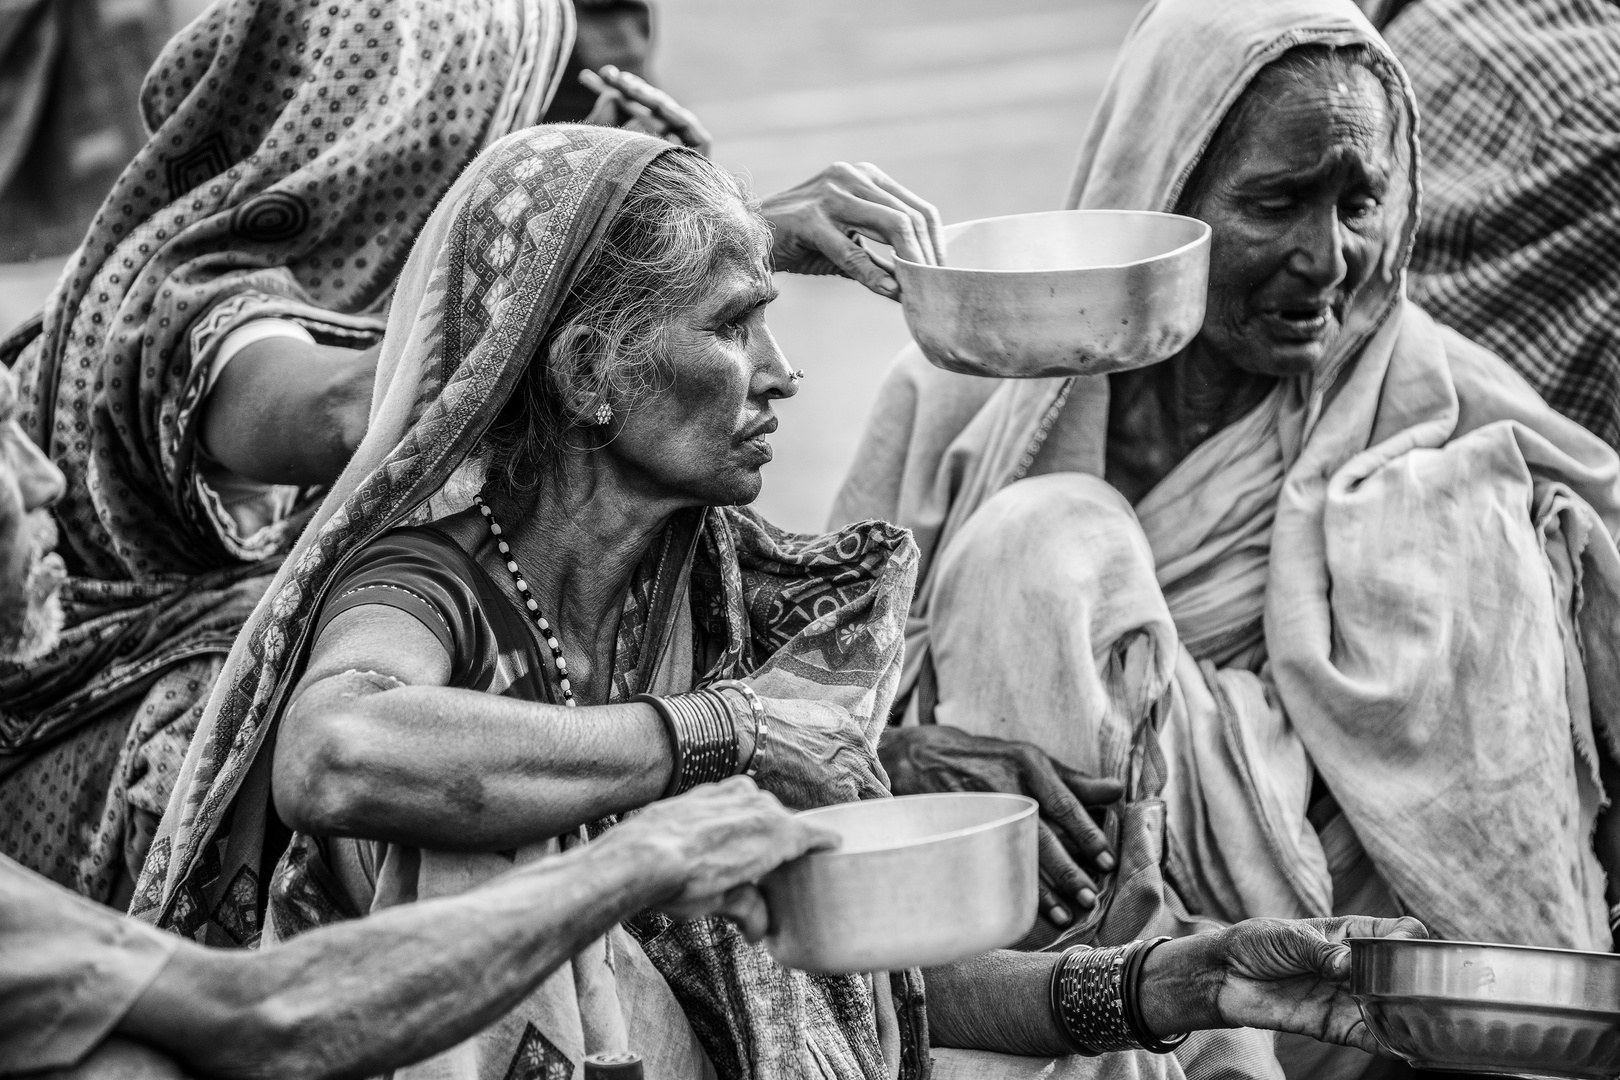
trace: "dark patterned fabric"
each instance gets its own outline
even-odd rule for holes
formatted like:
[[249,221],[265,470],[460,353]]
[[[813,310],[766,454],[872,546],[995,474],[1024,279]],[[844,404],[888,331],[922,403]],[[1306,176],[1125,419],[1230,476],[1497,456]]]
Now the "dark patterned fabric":
[[[22,426],[68,476],[68,491],[54,509],[69,570],[64,636],[52,654],[26,665],[0,664],[0,799],[36,802],[46,763],[27,771],[27,763],[64,739],[85,741],[53,752],[75,761],[85,792],[90,769],[109,776],[124,772],[131,758],[92,760],[97,747],[117,747],[130,726],[155,682],[176,666],[201,657],[222,660],[314,504],[265,530],[248,551],[222,537],[196,473],[201,395],[214,350],[234,328],[269,314],[299,320],[327,344],[364,345],[377,338],[393,280],[435,203],[481,147],[513,127],[536,122],[560,72],[573,27],[567,0],[412,0],[397,4],[279,0],[219,0],[166,47],[143,86],[141,106],[152,136],[117,180],[17,362]],[[66,841],[19,839],[0,826],[0,849],[26,863],[65,867],[54,876],[107,901],[122,812],[99,813],[106,789],[82,799]],[[203,681],[183,707],[200,709],[212,686]],[[105,719],[105,734],[86,730]]]
[[56,508],[65,556],[90,577],[111,580],[206,572],[230,560],[191,480],[198,434],[195,409],[213,349],[231,330],[252,318],[273,315],[301,319],[339,345],[381,333],[378,315],[418,230],[466,162],[517,121],[536,122],[571,43],[571,8],[558,0],[414,0],[397,4],[220,0],[170,42],[147,75],[140,100],[151,138],[115,183],[47,310],[42,334],[19,360],[20,421],[69,477],[69,490]]
[[1620,6],[1610,0],[1422,0],[1407,7],[1384,32],[1408,72],[1419,102],[1423,142],[1423,210],[1408,278],[1408,295],[1437,318],[1507,359],[1552,406],[1620,449]]
[[[649,161],[661,154],[684,152],[647,136],[565,124],[532,129],[497,142],[461,178],[427,225],[403,274],[379,364],[379,386],[371,428],[238,639],[188,756],[177,791],[147,864],[133,913],[204,940],[225,944],[229,935],[218,914],[245,921],[251,913],[231,909],[226,886],[241,866],[258,867],[278,854],[267,831],[268,755],[260,753],[301,670],[323,603],[347,559],[393,527],[433,520],[447,525],[478,487],[477,442],[511,394],[564,297],[572,275]],[[715,676],[750,676],[769,708],[843,708],[875,741],[897,680],[904,619],[915,575],[916,551],[907,532],[879,522],[852,526],[828,538],[790,536],[736,507],[705,511],[691,578],[701,634]],[[862,978],[817,978],[784,971],[728,924],[712,920],[669,927],[646,944],[725,1078],[793,1075],[808,1052],[842,1080],[883,1075],[869,986]],[[639,576],[620,628],[631,635],[623,656],[640,671],[673,612],[661,572]],[[305,898],[319,875],[291,873],[311,850],[296,843],[276,874],[291,899]],[[615,693],[639,682],[614,678]]]

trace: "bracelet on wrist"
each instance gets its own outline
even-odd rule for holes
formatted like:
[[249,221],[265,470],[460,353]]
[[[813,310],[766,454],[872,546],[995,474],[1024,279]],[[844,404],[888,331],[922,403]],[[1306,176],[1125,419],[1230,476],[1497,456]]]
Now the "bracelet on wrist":
[[764,742],[767,730],[767,716],[763,705],[752,687],[739,680],[722,680],[711,685],[710,689],[720,693],[729,691],[739,696],[752,719],[753,725],[752,749],[748,761],[743,764],[742,772],[751,778],[755,776],[763,759]]
[[671,778],[663,798],[673,797],[700,785],[725,779],[738,771],[738,738],[734,716],[726,699],[712,688],[662,697],[645,694],[635,696],[630,700],[650,704],[664,721],[674,756]]
[[1126,1022],[1133,1036],[1143,1049],[1156,1054],[1169,1053],[1187,1039],[1187,1032],[1163,1038],[1155,1037],[1147,1026],[1142,1008],[1142,977],[1148,955],[1159,946],[1172,939],[1166,935],[1135,943],[1123,974],[1123,984]]
[[1123,946],[1099,948],[1076,946],[1063,953],[1053,973],[1051,988],[1053,1019],[1074,1051],[1088,1056],[1141,1048],[1126,1017],[1124,972],[1131,954],[1145,943],[1135,942]]

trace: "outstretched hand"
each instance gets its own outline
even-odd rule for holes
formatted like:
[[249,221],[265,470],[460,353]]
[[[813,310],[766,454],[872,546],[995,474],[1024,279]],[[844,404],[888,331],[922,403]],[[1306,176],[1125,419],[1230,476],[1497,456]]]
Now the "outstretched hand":
[[1101,876],[1115,869],[1116,861],[1106,836],[1087,809],[1117,802],[1123,795],[1123,785],[1115,779],[1091,777],[1050,757],[1033,744],[976,735],[946,725],[926,724],[885,730],[878,751],[895,795],[958,791],[982,791],[1023,794],[1040,804],[1039,843],[1041,913],[1060,928],[1074,921],[1072,908],[1089,909],[1095,905]]
[[596,71],[585,69],[579,73],[579,83],[599,96],[585,123],[646,133],[677,145],[688,146],[707,157],[712,150],[712,139],[694,113],[680,105],[672,96],[632,73],[622,71],[612,65],[604,65]]
[[717,784],[703,785],[677,797],[653,803],[617,826],[598,841],[645,852],[679,887],[658,908],[674,917],[686,919],[717,915],[733,920],[751,942],[761,940],[768,927],[768,911],[755,882],[778,866],[813,851],[837,847],[839,834],[796,816],[747,778],[735,777]]
[[1168,943],[1149,956],[1143,978],[1143,1006],[1149,1026],[1161,1034],[1210,1027],[1249,1027],[1288,1032],[1379,1053],[1379,1048],[1349,992],[1350,950],[1345,940],[1351,937],[1428,938],[1427,929],[1414,918],[1387,919],[1355,916],[1312,920],[1252,919],[1213,933]]
[[836,162],[802,184],[762,199],[761,211],[773,227],[772,261],[775,270],[803,274],[841,274],[892,300],[900,295],[891,260],[863,246],[856,237],[863,236],[887,245],[905,260],[932,265],[942,264],[945,250],[938,211],[872,164]]

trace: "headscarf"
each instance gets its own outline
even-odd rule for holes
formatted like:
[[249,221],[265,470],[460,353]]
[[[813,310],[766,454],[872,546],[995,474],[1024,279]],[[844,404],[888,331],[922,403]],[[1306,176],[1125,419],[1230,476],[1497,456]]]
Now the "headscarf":
[[197,471],[201,400],[212,358],[226,335],[248,320],[270,316],[299,320],[327,344],[363,346],[378,337],[395,277],[434,205],[480,148],[514,128],[539,122],[573,39],[568,0],[413,0],[405,4],[301,3],[294,0],[218,0],[166,46],[143,85],[141,107],[152,136],[117,181],[47,305],[42,327],[18,359],[21,424],[67,475],[68,491],[54,509],[71,577],[63,593],[68,619],[59,648],[30,665],[0,665],[0,779],[38,751],[139,698],[176,663],[224,655],[255,602],[307,513],[291,516],[264,531],[250,551],[225,543]]
[[[686,153],[650,137],[596,127],[556,125],[521,131],[492,146],[459,180],[419,238],[390,312],[367,434],[238,639],[211,699],[150,855],[130,912],[179,932],[221,942],[248,940],[263,923],[265,894],[258,875],[267,858],[269,738],[305,661],[324,593],[345,557],[388,529],[465,509],[483,468],[475,447],[518,384],[582,266],[647,164],[663,152]],[[915,570],[915,551],[903,530],[873,522],[821,538],[781,534],[745,510],[712,508],[704,512],[693,580],[693,619],[714,619],[709,635],[727,645],[708,678],[749,676],[764,698],[852,712],[875,744],[898,674],[901,628]],[[718,919],[669,927],[647,949],[679,997],[722,1077],[790,1075],[807,1043],[839,1078],[876,1077],[885,1069],[873,1022],[872,992],[861,979],[790,976]],[[926,1036],[913,1040],[912,1069],[924,1069]]]
[[[1413,176],[1418,151],[1411,96],[1398,64],[1355,5],[1347,0],[1290,0],[1225,4],[1211,10],[1193,0],[1156,0],[1145,7],[1126,39],[1085,136],[1065,208],[1175,211],[1186,184],[1230,108],[1261,69],[1297,45],[1369,45],[1405,106],[1396,116],[1397,171],[1385,209],[1388,243],[1371,282],[1358,293],[1325,368],[1336,372],[1354,355],[1397,303],[1419,197]],[[911,526],[921,548],[923,567],[907,636],[907,665],[901,693],[915,685],[924,666],[934,556],[983,502],[1005,485],[1053,466],[1040,460],[1047,437],[1063,414],[1069,426],[1089,429],[1083,445],[1065,447],[1066,467],[1103,473],[1109,376],[993,381],[938,371],[913,352],[902,356],[873,409],[875,420],[835,503],[832,521],[879,517]],[[1331,377],[1306,392],[1319,407]],[[1166,679],[1173,657],[1164,656],[1161,666]]]
[[231,330],[253,318],[276,316],[306,321],[330,344],[368,343],[382,327],[378,317],[418,230],[466,162],[507,130],[539,122],[572,42],[572,8],[561,0],[416,0],[401,4],[308,4],[287,0],[220,0],[167,44],[145,80],[140,103],[151,137],[116,182],[49,302],[41,335],[19,359],[23,428],[64,469],[69,490],[55,509],[70,570],[106,581],[204,572],[237,560],[213,527],[195,476],[200,403],[212,353]]
[[[1611,536],[1620,523],[1620,460],[1597,439],[1549,409],[1503,361],[1435,324],[1404,298],[1404,273],[1419,209],[1416,109],[1404,71],[1350,0],[1153,0],[1134,24],[1083,144],[1069,205],[1171,211],[1223,118],[1261,68],[1299,44],[1364,45],[1396,95],[1396,170],[1384,205],[1387,244],[1319,374],[1283,383],[1278,427],[1284,476],[1276,501],[1263,610],[1265,648],[1280,705],[1379,871],[1405,907],[1443,935],[1607,949],[1601,874],[1589,833],[1603,795],[1595,773],[1597,738],[1619,750],[1620,561]],[[835,515],[915,522],[926,566],[908,630],[908,679],[926,647],[930,561],[989,495],[1052,462],[1046,442],[1069,409],[1065,468],[1103,473],[1107,378],[1005,382],[990,394],[905,358],[884,392],[905,406],[884,420],[903,437],[867,436],[868,457],[846,484]],[[929,428],[927,412],[963,417],[954,427]],[[1166,652],[1156,674],[1167,679],[1176,659]]]

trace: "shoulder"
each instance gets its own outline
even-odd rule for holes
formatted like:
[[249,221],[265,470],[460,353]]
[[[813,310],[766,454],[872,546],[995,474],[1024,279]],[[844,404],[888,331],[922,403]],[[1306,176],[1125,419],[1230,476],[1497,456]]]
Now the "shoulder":
[[377,606],[393,608],[412,616],[434,634],[452,658],[462,658],[484,624],[482,573],[470,555],[445,530],[436,525],[403,527],[388,531],[349,555],[334,575],[317,620],[316,636],[341,614],[354,608]]

